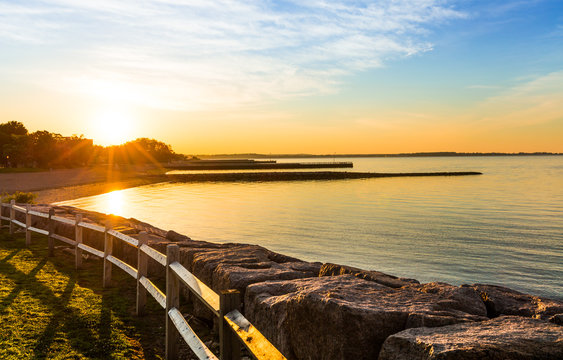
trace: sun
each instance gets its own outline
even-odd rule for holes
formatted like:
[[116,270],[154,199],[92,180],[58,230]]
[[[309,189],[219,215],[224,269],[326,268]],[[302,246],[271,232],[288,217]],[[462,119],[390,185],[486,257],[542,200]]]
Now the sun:
[[105,146],[118,145],[126,142],[132,140],[134,129],[134,124],[130,116],[127,112],[111,110],[113,111],[106,111],[98,113],[93,117],[91,125],[93,129],[93,139],[95,143]]

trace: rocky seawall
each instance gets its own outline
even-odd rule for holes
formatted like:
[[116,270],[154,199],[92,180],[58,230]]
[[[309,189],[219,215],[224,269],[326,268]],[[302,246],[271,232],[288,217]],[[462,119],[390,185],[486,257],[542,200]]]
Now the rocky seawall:
[[302,172],[298,171],[288,172],[283,172],[253,172],[199,173],[181,174],[173,173],[166,175],[162,181],[183,182],[215,182],[224,181],[228,182],[239,181],[244,181],[249,182],[256,181],[260,182],[273,181],[293,181],[316,180],[332,180],[355,179],[381,178],[394,177],[417,177],[440,176],[461,176],[482,175],[482,172],[432,172],[410,173],[386,173],[364,172],[326,171],[316,171]]
[[[243,300],[243,314],[289,359],[563,359],[563,302],[521,293],[502,286],[479,284],[456,286],[438,282],[421,284],[416,280],[341,265],[307,262],[271,251],[261,246],[231,243],[221,244],[198,241],[172,231],[165,231],[134,219],[110,216],[114,229],[135,237],[142,231],[148,231],[150,246],[164,253],[169,243],[179,244],[181,263],[196,276],[216,291],[231,289],[240,290]],[[82,213],[86,221],[102,224],[108,219],[107,215],[72,208],[54,206],[57,216],[74,218],[77,213]],[[136,249],[116,241],[115,255],[136,266]],[[103,248],[103,235],[84,228],[84,243],[99,249]],[[208,311],[185,291],[185,299],[194,302],[195,316],[212,319]],[[57,222],[56,233],[73,239],[74,227]],[[149,263],[149,276],[161,277],[164,269],[158,263]],[[34,217],[32,226],[46,229],[45,219]],[[34,206],[35,210],[47,212],[49,205]]]

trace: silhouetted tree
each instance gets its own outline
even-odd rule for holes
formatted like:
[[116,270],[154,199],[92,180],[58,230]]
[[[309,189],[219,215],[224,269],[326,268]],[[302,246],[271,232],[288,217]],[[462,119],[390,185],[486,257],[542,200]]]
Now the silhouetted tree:
[[29,133],[22,123],[15,121],[0,124],[0,165],[15,167],[24,165],[44,168],[51,167],[70,167],[83,166],[96,163],[138,164],[165,162],[178,159],[184,159],[185,156],[174,153],[170,146],[154,139],[140,138],[121,145],[108,147],[94,146],[92,139],[85,139],[83,135],[66,137],[45,130]]
[[44,131],[37,131],[30,134],[31,144],[31,153],[33,159],[39,167],[49,167],[53,161],[57,156],[57,141],[62,135],[51,133],[47,131],[43,130]]
[[74,135],[70,137],[61,137],[56,139],[57,143],[57,157],[53,163],[56,166],[64,166],[69,167],[84,166],[93,160],[94,155],[93,150],[93,141],[90,139],[85,139],[83,135],[79,136]]
[[10,166],[15,167],[24,163],[28,158],[27,148],[28,146],[27,130],[21,122],[13,121],[0,124],[0,160],[4,167]]
[[137,164],[161,162],[167,162],[175,159],[178,155],[173,152],[170,146],[162,142],[152,139],[144,138],[140,138],[121,145],[113,146],[108,149],[113,155],[113,162],[123,164]]
[[28,131],[23,124],[23,123],[15,121],[8,121],[10,122],[0,124],[0,133],[3,133],[13,135],[27,135]]

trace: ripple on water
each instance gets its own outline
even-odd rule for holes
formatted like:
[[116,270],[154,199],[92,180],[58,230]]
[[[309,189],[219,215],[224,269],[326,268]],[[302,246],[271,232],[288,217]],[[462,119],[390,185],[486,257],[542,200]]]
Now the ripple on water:
[[[563,157],[541,157],[348,159],[355,162],[354,171],[406,172],[415,171],[482,171],[485,175],[465,177],[405,178],[322,181],[245,183],[161,183],[120,191],[118,215],[137,218],[165,229],[173,229],[196,239],[220,242],[240,242],[260,244],[273,250],[308,260],[341,263],[429,281],[443,281],[455,284],[480,282],[498,284],[533,293],[563,299]],[[106,212],[110,203],[109,194],[63,202],[94,211]]]

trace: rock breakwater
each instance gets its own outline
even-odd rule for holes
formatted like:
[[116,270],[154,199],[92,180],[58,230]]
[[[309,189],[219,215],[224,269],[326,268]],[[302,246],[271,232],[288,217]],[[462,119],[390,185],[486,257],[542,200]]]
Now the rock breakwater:
[[234,181],[292,181],[315,180],[363,179],[372,178],[397,177],[414,177],[437,176],[459,176],[482,175],[482,172],[434,172],[412,173],[385,173],[332,171],[286,172],[277,171],[279,172],[254,172],[220,173],[209,173],[169,174],[164,177],[162,181],[188,182],[225,181],[229,182]]

